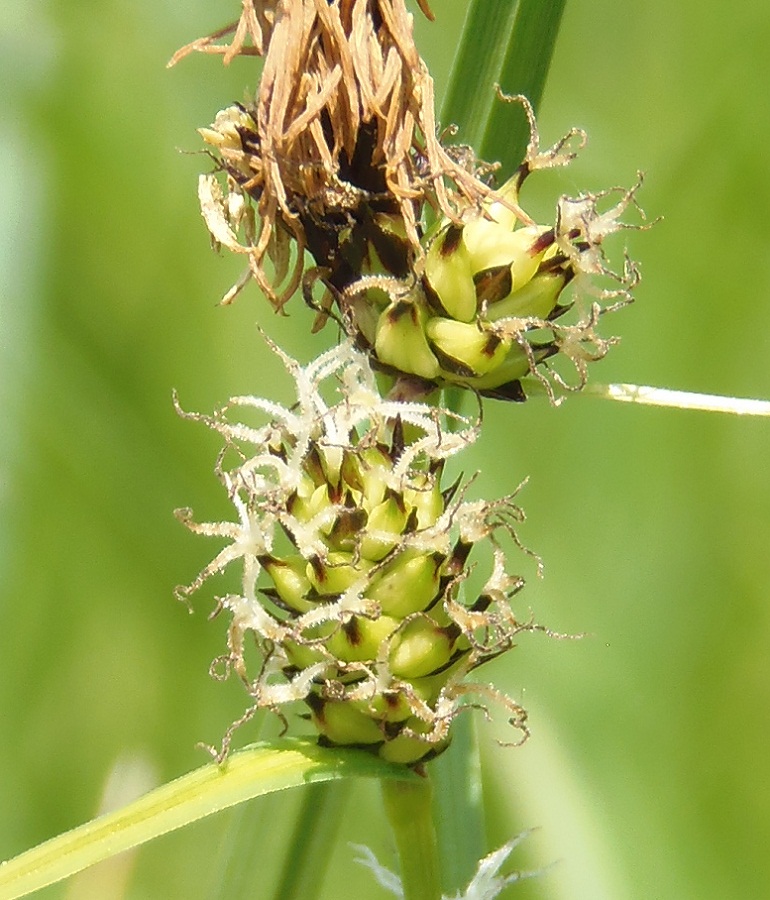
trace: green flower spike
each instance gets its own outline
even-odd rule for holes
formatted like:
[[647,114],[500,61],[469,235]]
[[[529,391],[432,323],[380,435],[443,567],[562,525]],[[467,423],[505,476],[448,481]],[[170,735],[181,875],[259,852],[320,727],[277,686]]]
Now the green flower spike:
[[[521,211],[519,196],[524,181],[536,170],[569,164],[585,141],[585,134],[575,129],[548,150],[541,150],[533,113],[525,97],[515,97],[526,107],[532,133],[526,157],[514,176],[480,206],[469,205],[456,221],[445,218],[425,244],[424,264],[414,260],[408,276],[397,280],[392,274],[364,276],[336,294],[348,331],[371,352],[379,366],[395,376],[406,375],[427,382],[426,389],[439,383],[466,386],[485,395],[514,400],[526,399],[521,380],[535,376],[554,399],[551,382],[542,372],[548,360],[559,355],[569,358],[578,372],[580,388],[586,382],[586,363],[604,356],[614,340],[600,337],[595,329],[600,316],[632,301],[631,291],[639,280],[637,268],[627,258],[622,273],[613,272],[602,253],[605,238],[628,225],[620,221],[623,213],[633,203],[640,181],[629,190],[621,190],[614,206],[606,201],[615,191],[560,198],[553,226],[533,224]],[[551,379],[567,389],[569,385],[548,365]],[[575,314],[566,325],[563,315],[574,308]]]
[[[285,704],[302,704],[324,744],[363,746],[391,761],[414,765],[441,752],[448,745],[451,722],[463,708],[468,693],[503,702],[512,724],[526,734],[524,710],[488,686],[464,682],[469,672],[512,647],[517,633],[542,628],[516,618],[509,600],[524,585],[521,577],[507,574],[504,542],[519,546],[516,528],[524,517],[512,496],[491,503],[464,499],[465,489],[440,484],[446,461],[475,440],[477,425],[464,417],[421,403],[382,399],[367,357],[346,341],[303,368],[271,344],[295,382],[298,403],[289,408],[253,397],[236,397],[212,417],[184,414],[213,428],[226,440],[216,471],[237,511],[237,521],[195,524],[188,509],[178,515],[194,532],[227,539],[227,545],[180,596],[185,598],[212,576],[239,560],[243,568],[240,592],[218,598],[218,608],[231,613],[227,654],[218,661],[217,671],[235,672],[246,685],[252,704],[244,720],[260,709],[274,710],[286,720]],[[489,570],[486,582],[476,597],[464,600],[459,587],[467,580],[469,557]],[[267,419],[260,427],[233,420],[234,410]],[[455,423],[454,432],[441,428],[442,415]],[[251,654],[254,640],[260,653],[255,669]],[[228,751],[229,732],[220,755]]]

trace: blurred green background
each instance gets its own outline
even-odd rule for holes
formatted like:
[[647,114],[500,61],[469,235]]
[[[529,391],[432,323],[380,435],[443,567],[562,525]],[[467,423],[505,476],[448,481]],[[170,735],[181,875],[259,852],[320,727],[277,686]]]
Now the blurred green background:
[[[214,543],[189,535],[172,517],[174,507],[190,505],[202,519],[228,513],[211,470],[218,441],[172,412],[172,387],[188,409],[206,410],[235,393],[262,393],[288,400],[288,385],[255,332],[257,320],[287,349],[305,360],[333,336],[307,339],[309,316],[296,299],[287,318],[274,317],[252,287],[228,309],[215,307],[240,265],[211,253],[195,196],[195,177],[205,166],[194,130],[255,82],[254,64],[240,59],[226,71],[216,59],[196,57],[167,72],[163,65],[176,47],[232,19],[237,3],[40,1],[0,8],[0,403],[0,859],[93,816],[107,776],[117,759],[144,759],[163,781],[206,761],[196,741],[216,742],[245,703],[238,684],[217,684],[207,676],[208,661],[223,650],[224,621],[207,622],[211,593],[198,596],[193,617],[171,595],[211,557]],[[565,643],[532,636],[486,674],[528,707],[534,736],[522,750],[491,748],[486,753],[491,844],[523,828],[541,826],[514,856],[520,867],[554,866],[540,878],[509,890],[510,897],[562,900],[672,900],[770,896],[770,422],[672,410],[652,410],[576,397],[555,410],[540,401],[518,406],[487,403],[484,436],[464,470],[481,469],[478,492],[494,497],[531,478],[520,498],[530,517],[521,536],[547,561],[546,579],[531,579],[526,596],[539,621],[586,638]],[[639,168],[648,174],[641,198],[650,216],[665,216],[651,231],[626,235],[645,276],[636,305],[605,321],[624,340],[593,372],[593,378],[770,398],[770,54],[770,5],[569,0],[540,119],[544,141],[555,140],[573,123],[589,130],[590,144],[577,165],[541,181],[554,194],[632,183]],[[81,883],[42,891],[40,897],[218,898],[222,881],[218,867],[232,814],[223,814],[144,848],[127,892]],[[359,785],[335,855],[324,900],[387,896],[352,859],[346,840],[368,843],[387,863],[392,857],[373,785]],[[238,852],[260,872],[230,896],[266,897],[297,798],[282,797],[256,802],[250,815],[270,822],[258,845]],[[466,0],[435,0],[437,24],[419,23],[419,40],[442,91]]]

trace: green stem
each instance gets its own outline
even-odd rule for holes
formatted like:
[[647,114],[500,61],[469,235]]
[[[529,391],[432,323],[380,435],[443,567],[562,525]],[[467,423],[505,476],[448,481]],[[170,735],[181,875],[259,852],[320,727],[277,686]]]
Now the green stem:
[[399,857],[404,900],[441,900],[441,883],[437,844],[432,812],[432,786],[426,777],[419,780],[407,782],[391,782],[384,779],[381,784],[386,812],[396,841]]
[[320,892],[331,857],[344,807],[348,798],[350,785],[344,783],[335,785],[315,784],[305,788],[301,806],[284,864],[284,868],[275,895],[275,900],[313,900]]
[[480,757],[475,722],[471,714],[466,713],[453,723],[452,745],[430,765],[434,788],[434,806],[443,888],[448,895],[453,896],[466,887],[476,872],[478,862],[487,852],[486,827]]

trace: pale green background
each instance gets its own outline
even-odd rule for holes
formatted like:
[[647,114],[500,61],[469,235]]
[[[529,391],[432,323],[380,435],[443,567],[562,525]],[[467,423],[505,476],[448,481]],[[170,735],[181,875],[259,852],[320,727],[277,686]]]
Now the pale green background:
[[[237,5],[71,0],[4,4],[0,13],[0,229],[0,504],[0,859],[92,816],[108,771],[119,756],[141,754],[164,781],[205,761],[195,742],[216,741],[245,703],[238,684],[214,684],[206,674],[208,661],[223,649],[224,621],[209,623],[210,595],[200,595],[193,617],[171,598],[174,585],[191,578],[215,547],[174,522],[172,508],[190,504],[204,518],[228,512],[211,472],[217,441],[172,411],[172,386],[188,408],[207,409],[238,391],[289,395],[253,327],[258,321],[287,348],[305,359],[327,339],[307,342],[308,315],[297,300],[284,320],[272,316],[253,288],[229,310],[214,305],[239,268],[211,253],[195,200],[195,178],[206,160],[176,152],[199,147],[194,130],[254,83],[254,64],[241,60],[226,71],[213,59],[193,58],[170,72],[163,65],[175,47],[231,19]],[[526,594],[537,618],[562,631],[587,633],[583,641],[555,643],[534,635],[487,673],[529,707],[534,735],[524,750],[489,749],[491,841],[540,825],[515,857],[521,867],[555,866],[508,897],[560,900],[719,900],[770,895],[770,423],[575,399],[560,408],[487,404],[485,434],[466,470],[482,469],[478,491],[492,497],[531,477],[521,498],[530,516],[522,536],[547,562],[547,577]],[[641,199],[651,215],[666,217],[651,232],[627,236],[645,274],[636,305],[605,322],[624,342],[592,372],[595,378],[770,398],[770,5],[569,0],[540,119],[545,139],[554,140],[572,123],[586,127],[592,140],[580,163],[545,185],[557,192],[632,183],[638,168],[648,173]],[[229,819],[225,815],[158,842],[141,853],[128,898],[217,898],[219,848]],[[358,790],[335,855],[325,900],[386,897],[351,859],[346,840],[367,841],[386,862],[392,858],[373,787]],[[243,853],[259,861],[251,882],[233,896],[264,897],[295,801],[281,796],[254,808],[270,822],[263,843]],[[465,0],[435,0],[438,22],[419,29],[422,49],[444,84]],[[78,897],[110,898],[82,885]],[[61,886],[39,896],[64,897]]]

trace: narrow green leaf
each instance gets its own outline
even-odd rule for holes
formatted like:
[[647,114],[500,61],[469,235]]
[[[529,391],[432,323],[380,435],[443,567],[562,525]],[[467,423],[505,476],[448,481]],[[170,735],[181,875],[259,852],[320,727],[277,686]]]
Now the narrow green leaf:
[[232,755],[224,766],[209,764],[162,786],[116,812],[103,816],[48,841],[0,865],[0,900],[14,900],[71,875],[91,865],[211,814],[257,796],[305,784],[354,777],[373,777],[408,781],[419,780],[411,771],[402,766],[391,765],[363,751],[326,749],[306,739],[284,739],[251,746]]
[[[498,79],[501,89],[508,94],[523,94],[529,99],[536,111],[540,105],[566,0],[518,0],[514,23]],[[492,107],[479,149],[481,159],[501,162],[501,175],[505,178],[512,174],[522,160],[528,142],[529,132],[525,114],[520,107],[512,107],[498,101]]]
[[442,125],[454,125],[458,128],[457,141],[471,145],[479,149],[495,99],[494,84],[498,82],[513,29],[518,3],[514,0],[470,0],[460,42],[455,55],[448,86],[441,111]]
[[[529,138],[529,128],[523,108],[500,101],[494,88],[497,83],[506,94],[525,94],[537,111],[541,98],[566,0],[471,0],[453,65],[441,115],[442,124],[458,126],[455,141],[472,145],[479,158],[501,164],[498,180],[503,181],[521,164]],[[454,723],[453,746],[431,766],[436,789],[436,820],[444,890],[453,892],[465,886],[473,875],[479,859],[486,851],[485,821],[479,753],[472,721],[467,716]],[[450,409],[459,410],[462,392],[450,389],[445,392],[445,402]]]
[[336,840],[338,829],[350,790],[350,783],[334,784],[314,784],[305,790],[300,811],[294,826],[294,832],[285,857],[283,872],[275,896],[275,900],[314,900],[320,893]]
[[481,159],[501,163],[500,175],[503,180],[510,175],[521,162],[528,141],[528,126],[523,111],[499,101],[493,86],[498,83],[506,94],[526,94],[537,111],[540,102],[566,0],[470,0],[460,45],[456,53],[441,117],[441,123],[458,125],[457,142],[471,144]]

